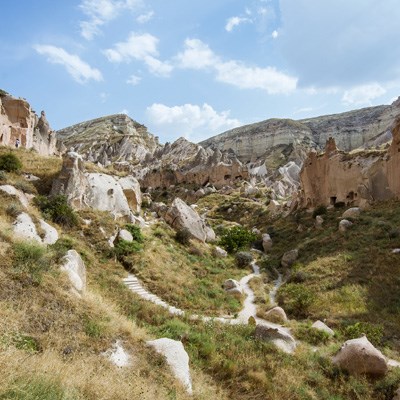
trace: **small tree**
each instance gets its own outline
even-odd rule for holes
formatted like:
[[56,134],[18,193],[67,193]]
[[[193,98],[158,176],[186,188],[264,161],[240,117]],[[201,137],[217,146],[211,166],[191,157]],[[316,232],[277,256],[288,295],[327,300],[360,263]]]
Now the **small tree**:
[[68,227],[72,227],[78,225],[78,218],[72,207],[68,204],[66,196],[62,195],[57,195],[52,197],[40,196],[35,197],[35,203],[46,217],[50,219],[54,222]]
[[256,235],[245,228],[240,226],[236,226],[229,229],[224,232],[221,237],[220,244],[223,247],[230,253],[234,253],[240,250],[248,248],[257,238]]

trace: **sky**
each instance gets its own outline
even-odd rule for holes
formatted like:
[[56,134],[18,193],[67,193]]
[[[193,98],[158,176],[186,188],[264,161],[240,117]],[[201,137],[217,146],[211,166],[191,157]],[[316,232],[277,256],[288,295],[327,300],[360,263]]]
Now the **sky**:
[[60,129],[76,123],[111,114],[124,113],[144,125],[164,143],[183,136],[196,142],[235,127],[271,118],[285,118],[300,119],[393,102],[400,94],[400,9],[398,0],[103,0],[0,0],[2,21],[0,40],[0,88],[15,96],[26,98],[37,113],[44,109],[52,129]]

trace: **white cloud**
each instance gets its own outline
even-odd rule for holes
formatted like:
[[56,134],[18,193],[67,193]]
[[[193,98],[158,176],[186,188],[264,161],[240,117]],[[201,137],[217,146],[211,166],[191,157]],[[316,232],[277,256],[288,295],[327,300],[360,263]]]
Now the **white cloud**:
[[372,84],[367,84],[354,87],[351,89],[345,91],[342,98],[342,102],[348,105],[370,105],[372,100],[381,96],[386,93],[386,89],[377,83],[370,83]]
[[247,22],[251,22],[251,20],[247,18],[235,16],[228,19],[226,25],[225,24],[225,29],[227,32],[231,32],[235,27],[243,23]]
[[288,93],[296,89],[298,79],[279,71],[273,67],[267,67],[265,68],[248,66],[240,62],[234,60],[228,61],[224,61],[211,50],[208,45],[197,39],[187,39],[185,42],[185,50],[177,55],[178,66],[185,69],[208,69],[213,70],[216,74],[216,80],[244,89],[262,89],[271,94],[284,93]]
[[47,56],[47,61],[54,64],[59,64],[64,66],[67,71],[73,78],[76,82],[83,83],[92,79],[96,81],[101,81],[103,78],[101,72],[97,69],[92,67],[88,64],[79,58],[79,56],[68,53],[64,49],[57,47],[49,45],[35,45],[34,48],[39,54]]
[[304,113],[308,113],[314,110],[314,108],[312,107],[302,107],[304,108],[299,108],[294,111],[293,113],[294,115]]
[[147,116],[152,124],[162,128],[163,132],[175,137],[178,135],[189,137],[193,140],[199,141],[214,134],[230,129],[234,128],[241,125],[240,120],[229,118],[229,111],[223,111],[219,113],[213,109],[213,107],[205,103],[202,106],[190,104],[185,104],[181,106],[176,106],[170,107],[163,104],[156,103],[147,108]]
[[273,39],[274,39],[278,38],[279,34],[277,30],[274,30],[271,35]]
[[116,43],[113,48],[107,49],[103,51],[110,62],[119,63],[124,62],[128,63],[133,60],[138,60],[144,62],[152,73],[158,76],[168,76],[174,68],[169,63],[160,61],[157,57],[158,55],[158,50],[157,48],[159,40],[154,36],[148,33],[142,34],[137,34],[132,32],[125,42]]
[[81,34],[85,39],[90,40],[100,33],[100,27],[114,19],[124,10],[134,10],[138,8],[142,5],[142,0],[82,0],[80,7],[84,14],[88,16],[88,21],[80,21]]
[[139,84],[142,78],[138,76],[134,75],[131,75],[127,81],[125,82],[133,86],[135,86]]
[[143,24],[149,21],[153,18],[154,14],[154,10],[153,12],[152,10],[144,14],[139,15],[136,19],[137,22],[141,24]]

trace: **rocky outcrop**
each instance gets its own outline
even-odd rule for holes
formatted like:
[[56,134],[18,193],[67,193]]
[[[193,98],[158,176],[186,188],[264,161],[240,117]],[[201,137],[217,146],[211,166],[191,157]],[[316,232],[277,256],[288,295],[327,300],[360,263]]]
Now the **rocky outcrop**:
[[40,154],[45,156],[57,153],[56,146],[56,135],[51,129],[45,115],[44,111],[42,111],[40,119],[32,109],[29,103],[24,99],[17,99],[10,95],[0,95],[0,145],[12,147],[20,146],[29,149],[33,148]]
[[353,207],[358,206],[362,207],[371,202],[392,199],[400,197],[400,181],[397,174],[400,169],[400,119],[395,122],[392,128],[392,142],[388,150],[362,151],[351,153],[347,153],[337,150],[334,139],[330,139],[323,154],[311,152],[304,164],[300,176],[301,182],[300,207],[314,207],[320,205],[334,205],[340,203]]
[[13,224],[13,230],[15,237],[21,239],[25,240],[29,240],[37,242],[41,244],[42,240],[38,234],[36,228],[35,224],[29,214],[24,212],[20,213]]
[[192,385],[189,366],[189,357],[183,346],[182,342],[166,338],[162,338],[152,341],[148,341],[147,344],[155,349],[155,351],[163,355],[166,359],[167,364],[170,366],[172,371],[175,376],[182,384],[185,388],[188,394],[192,394]]
[[333,363],[353,375],[362,375],[364,374],[376,376],[380,376],[385,375],[388,370],[388,367],[386,359],[381,352],[372,345],[364,335],[363,337],[346,341],[333,359]]
[[134,221],[132,212],[139,212],[141,204],[141,194],[139,184],[135,178],[131,177],[120,178],[105,174],[99,173],[89,173],[85,171],[83,160],[81,156],[74,152],[70,152],[65,155],[62,170],[59,176],[53,183],[51,195],[56,195],[61,194],[66,196],[69,204],[76,209],[91,208],[103,211],[109,211],[116,217],[123,217],[132,222]]
[[187,205],[184,201],[179,198],[176,198],[164,216],[165,221],[176,230],[187,229],[192,237],[203,242],[211,241],[215,235],[212,229],[206,225],[205,221],[197,214],[197,212]]
[[247,167],[240,162],[233,153],[210,149],[206,150],[200,146],[192,143],[183,138],[181,138],[171,144],[167,143],[165,146],[154,153],[152,158],[146,160],[144,169],[143,165],[135,169],[136,175],[142,186],[145,188],[149,187],[156,188],[168,187],[172,185],[185,184],[195,185],[201,187],[210,184],[218,188],[232,184],[236,181],[246,179],[248,175]]
[[141,163],[159,147],[158,138],[149,133],[146,127],[133,120],[128,116],[124,114],[116,114],[80,123],[57,131],[57,135],[64,148],[68,151],[74,151],[80,153],[85,160],[107,166],[116,162],[116,168],[130,170],[131,164]]

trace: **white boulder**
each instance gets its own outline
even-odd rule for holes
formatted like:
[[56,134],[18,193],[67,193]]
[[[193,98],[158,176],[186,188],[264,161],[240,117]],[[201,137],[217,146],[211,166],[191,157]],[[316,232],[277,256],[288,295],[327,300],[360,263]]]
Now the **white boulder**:
[[288,320],[287,316],[285,312],[281,307],[278,306],[271,309],[265,313],[265,319],[272,322],[277,323],[284,323]]
[[191,396],[192,392],[192,385],[189,366],[189,357],[183,346],[182,342],[174,340],[167,338],[163,338],[151,341],[148,341],[147,344],[155,349],[158,353],[163,355],[166,359],[167,363],[171,368],[173,373],[178,380],[182,383],[186,390]]
[[361,211],[359,207],[354,207],[347,209],[342,215],[342,217],[343,219],[352,218],[356,219],[357,218],[360,216]]
[[32,219],[29,214],[24,212],[20,213],[13,224],[13,229],[15,237],[26,240],[32,240],[42,244],[42,240],[38,234],[34,223]]
[[344,219],[339,222],[339,231],[343,233],[347,231],[353,224],[353,223],[348,220]]
[[227,251],[218,246],[217,246],[213,249],[213,253],[214,257],[221,258],[223,258],[227,257],[228,254]]
[[69,250],[66,255],[63,259],[64,263],[61,267],[61,270],[67,272],[68,276],[73,287],[74,292],[79,295],[85,294],[86,286],[86,268],[84,263],[82,259],[79,254],[74,250]]
[[10,195],[17,197],[20,202],[23,206],[26,209],[29,205],[29,200],[27,196],[21,191],[15,188],[14,186],[10,185],[0,185],[0,190]]
[[261,324],[257,324],[255,332],[255,339],[271,342],[275,344],[279,348],[283,351],[287,353],[292,353],[296,347],[296,343],[294,338],[286,331],[280,328],[275,328],[267,325]]
[[40,226],[44,233],[43,243],[46,244],[50,245],[56,243],[59,238],[59,235],[57,230],[46,222],[40,218],[39,222]]
[[114,344],[112,348],[101,354],[107,357],[114,365],[120,368],[127,367],[131,365],[131,357],[128,352],[124,349],[120,340],[117,340]]
[[326,333],[330,336],[334,336],[334,331],[326,325],[326,324],[319,320],[318,320],[312,324],[312,328],[314,328],[320,331],[322,331]]

